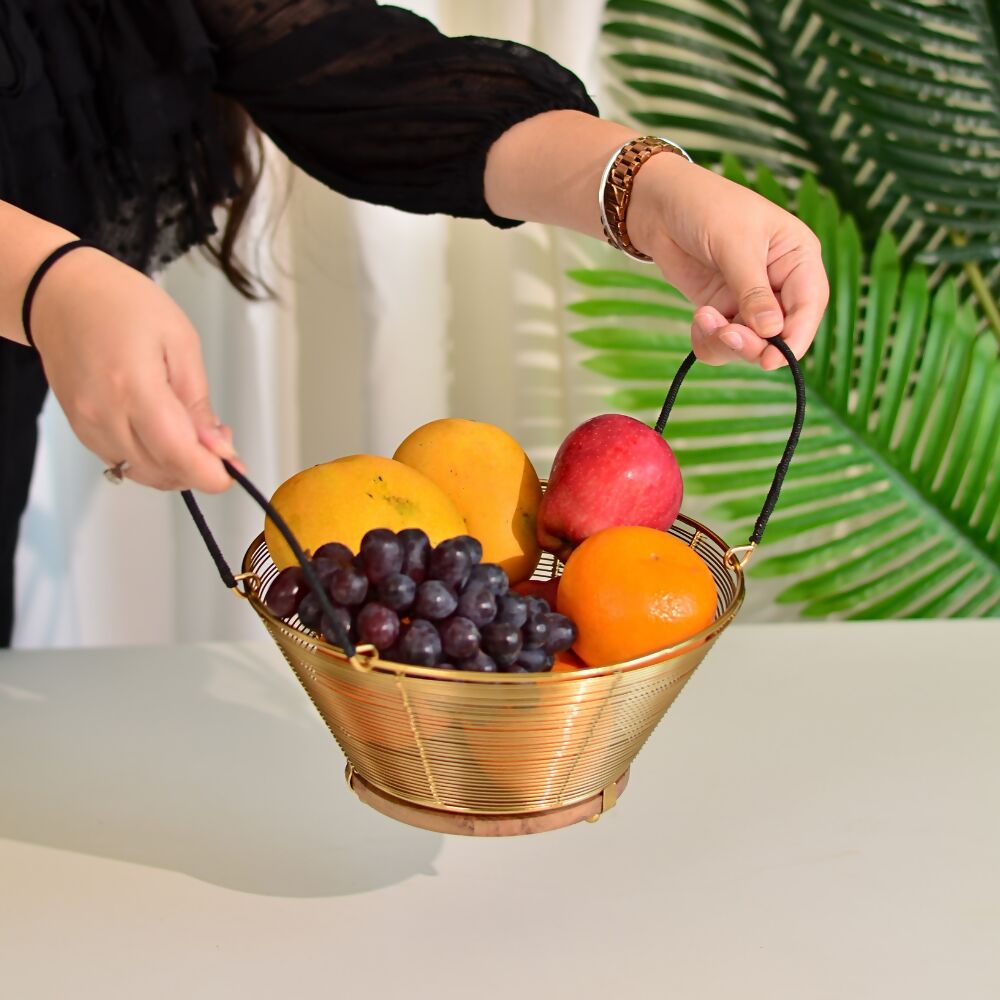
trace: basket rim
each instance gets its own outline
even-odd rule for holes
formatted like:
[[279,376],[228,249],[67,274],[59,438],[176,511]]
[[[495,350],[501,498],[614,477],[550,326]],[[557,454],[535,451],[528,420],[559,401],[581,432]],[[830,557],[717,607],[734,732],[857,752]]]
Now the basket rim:
[[[271,626],[298,642],[305,641],[339,665],[371,672],[424,679],[446,679],[450,681],[478,684],[551,684],[595,678],[651,667],[671,660],[702,645],[723,630],[737,614],[745,598],[745,574],[742,567],[736,563],[732,568],[736,578],[736,590],[726,608],[710,625],[679,643],[643,655],[628,661],[567,671],[532,673],[481,673],[405,664],[373,657],[368,659],[364,668],[357,668],[338,646],[329,643],[313,633],[296,628],[272,614],[256,591],[246,594],[246,598],[259,616]],[[681,512],[676,520],[684,523],[712,541],[723,554],[731,548],[722,537],[697,520]],[[252,572],[251,557],[265,541],[262,531],[249,545],[242,562],[243,572]]]

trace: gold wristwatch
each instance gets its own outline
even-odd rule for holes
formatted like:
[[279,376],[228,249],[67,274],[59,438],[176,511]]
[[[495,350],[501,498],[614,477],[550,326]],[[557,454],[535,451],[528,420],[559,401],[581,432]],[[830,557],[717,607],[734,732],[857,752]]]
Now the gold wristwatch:
[[691,162],[691,157],[682,147],[671,141],[660,137],[646,136],[631,140],[616,151],[609,161],[603,174],[598,194],[601,221],[604,233],[610,245],[639,261],[650,262],[652,258],[638,251],[630,241],[626,226],[626,220],[634,178],[640,167],[651,157],[661,152],[670,152],[681,156]]

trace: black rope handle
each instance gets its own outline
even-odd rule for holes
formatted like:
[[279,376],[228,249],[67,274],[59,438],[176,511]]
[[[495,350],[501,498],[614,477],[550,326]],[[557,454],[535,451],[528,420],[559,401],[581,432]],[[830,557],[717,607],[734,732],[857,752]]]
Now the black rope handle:
[[[806,399],[805,384],[798,361],[785,341],[779,336],[767,338],[768,343],[780,351],[788,363],[795,385],[796,403],[793,425],[761,512],[749,540],[750,544],[754,546],[760,542],[769,519],[777,503],[781,488],[798,442],[804,422]],[[669,389],[655,427],[657,433],[662,434],[683,381],[685,377],[697,359],[692,351],[682,362]]]
[[[223,465],[228,473],[257,503],[280,531],[299,563],[306,581],[317,600],[332,631],[336,643],[349,659],[355,655],[356,649],[338,618],[326,589],[319,580],[308,558],[284,519],[267,499],[248,478],[227,460],[223,459]],[[237,581],[225,559],[201,511],[190,490],[185,490],[180,494],[215,564],[223,583],[230,589],[237,588]]]

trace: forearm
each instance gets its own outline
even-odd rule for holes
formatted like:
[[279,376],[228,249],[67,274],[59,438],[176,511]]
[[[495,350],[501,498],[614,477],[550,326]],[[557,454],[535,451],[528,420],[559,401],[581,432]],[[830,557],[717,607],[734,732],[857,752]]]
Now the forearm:
[[612,154],[637,134],[634,129],[576,111],[551,111],[515,124],[493,144],[487,159],[484,188],[487,203],[494,212],[507,218],[551,224],[603,239],[597,197],[603,173]]
[[25,290],[34,272],[53,249],[75,238],[74,234],[0,200],[0,305],[0,337],[26,345],[22,322],[21,311]]

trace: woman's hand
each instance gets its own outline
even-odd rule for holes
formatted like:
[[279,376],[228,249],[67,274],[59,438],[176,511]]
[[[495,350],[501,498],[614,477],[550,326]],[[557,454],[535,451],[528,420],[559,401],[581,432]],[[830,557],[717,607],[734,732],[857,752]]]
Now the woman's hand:
[[742,358],[770,371],[786,363],[781,353],[761,339],[780,334],[798,358],[810,345],[828,301],[829,289],[817,237],[804,223],[758,194],[670,153],[660,153],[647,160],[636,174],[627,220],[628,233],[635,247],[653,258],[666,278],[697,306],[692,327],[692,346],[698,358],[711,364],[721,364]]
[[[829,292],[817,238],[802,222],[762,197],[674,154],[663,152],[650,157],[636,173],[626,223],[632,244],[655,260],[667,279],[697,306],[691,339],[697,357],[715,365],[742,358],[769,370],[785,363],[782,354],[761,339],[781,333],[798,358],[809,348],[827,303]],[[604,239],[596,200],[610,155],[637,135],[631,128],[575,111],[546,112],[512,126],[489,149],[483,186],[487,202],[497,215],[558,225]]]
[[32,307],[32,332],[51,387],[78,438],[108,466],[128,461],[127,478],[163,490],[193,488],[216,493],[232,483],[219,458],[236,458],[229,430],[220,423],[211,407],[198,336],[179,306],[152,280],[99,250],[81,247],[57,261],[41,280]]

